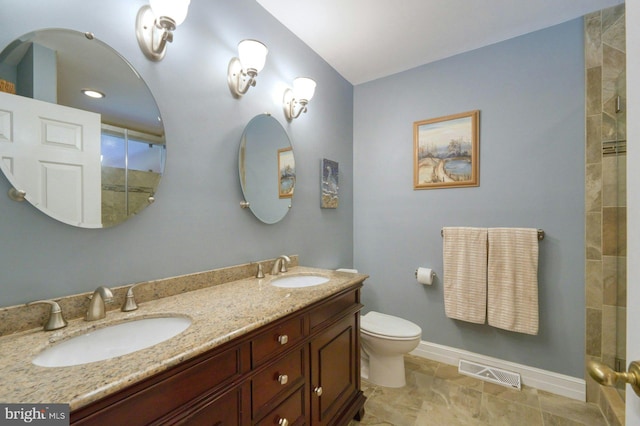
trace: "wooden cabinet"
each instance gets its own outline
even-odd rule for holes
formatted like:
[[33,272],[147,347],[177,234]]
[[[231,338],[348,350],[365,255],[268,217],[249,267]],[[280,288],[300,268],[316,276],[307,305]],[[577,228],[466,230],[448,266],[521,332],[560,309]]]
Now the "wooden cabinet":
[[185,362],[180,365],[128,387],[71,413],[71,424],[96,426],[121,424],[134,425],[259,425],[263,426],[324,425],[347,425],[352,418],[362,416],[365,399],[360,389],[360,340],[359,333],[360,289],[362,282],[350,288]]

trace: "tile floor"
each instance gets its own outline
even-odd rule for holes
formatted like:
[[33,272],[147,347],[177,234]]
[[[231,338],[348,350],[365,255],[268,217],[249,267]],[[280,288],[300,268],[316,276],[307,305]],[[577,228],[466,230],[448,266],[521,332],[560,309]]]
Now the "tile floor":
[[407,386],[399,389],[387,388],[373,385],[363,380],[362,387],[367,399],[365,406],[365,415],[361,422],[352,421],[350,426],[368,425],[423,426],[487,425],[524,426],[535,425],[546,426],[609,425],[596,405],[581,402],[524,386],[521,391],[513,390],[506,387],[458,374],[457,367],[440,363],[419,357],[409,355],[405,358],[407,381]]

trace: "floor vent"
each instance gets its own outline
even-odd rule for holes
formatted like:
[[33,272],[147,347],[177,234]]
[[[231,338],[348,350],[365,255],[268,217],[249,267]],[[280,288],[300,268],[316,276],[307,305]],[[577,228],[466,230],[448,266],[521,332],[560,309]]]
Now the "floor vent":
[[520,374],[498,368],[480,364],[461,359],[459,362],[459,373],[484,380],[515,389],[521,390],[521,379]]

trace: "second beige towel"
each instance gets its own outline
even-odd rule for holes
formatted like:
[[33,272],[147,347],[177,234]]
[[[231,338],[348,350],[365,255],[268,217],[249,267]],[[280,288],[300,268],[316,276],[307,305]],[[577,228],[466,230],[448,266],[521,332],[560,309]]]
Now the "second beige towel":
[[474,323],[485,324],[486,316],[487,276],[487,228],[459,227],[444,227],[443,232],[443,260],[445,312],[447,317]]
[[537,229],[523,228],[491,228],[488,232],[489,249],[488,260],[488,286],[487,301],[488,321],[489,325],[507,330],[534,335],[538,333],[538,284],[537,280],[538,258],[538,248]]

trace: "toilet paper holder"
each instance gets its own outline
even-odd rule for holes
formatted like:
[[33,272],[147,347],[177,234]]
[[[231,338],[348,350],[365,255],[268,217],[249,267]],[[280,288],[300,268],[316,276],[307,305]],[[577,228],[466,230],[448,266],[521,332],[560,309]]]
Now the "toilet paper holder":
[[427,285],[431,285],[436,277],[436,272],[429,268],[418,267],[414,274],[419,283]]
[[[417,280],[418,276],[418,269],[420,268],[417,268],[414,272],[415,277]],[[433,273],[434,278],[436,275],[435,270]]]

